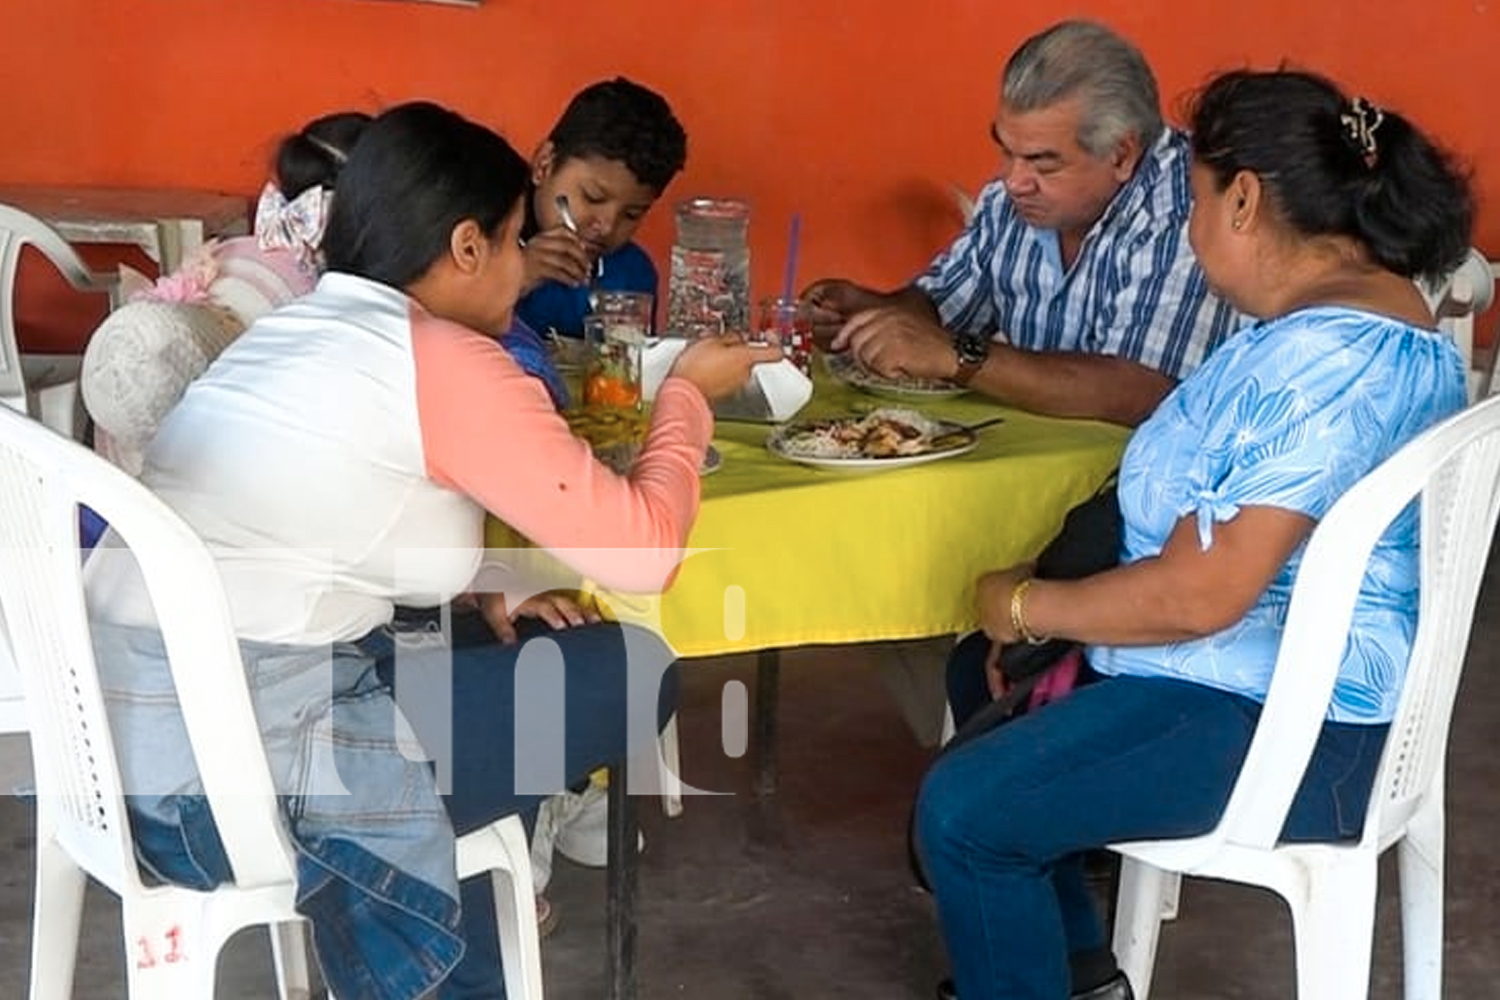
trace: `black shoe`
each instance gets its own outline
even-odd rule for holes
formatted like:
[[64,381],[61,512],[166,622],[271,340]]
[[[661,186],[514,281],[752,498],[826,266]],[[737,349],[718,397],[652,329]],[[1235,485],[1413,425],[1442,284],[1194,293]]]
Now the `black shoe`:
[[1129,982],[1123,972],[1117,971],[1115,975],[1105,982],[1089,990],[1072,994],[1071,1000],[1134,1000],[1134,994]]
[[[1073,993],[1070,1000],[1134,1000],[1134,995],[1129,983],[1123,972],[1118,972],[1105,983],[1086,991]],[[952,978],[944,978],[938,985],[936,993],[938,1000],[957,1000],[956,990]]]

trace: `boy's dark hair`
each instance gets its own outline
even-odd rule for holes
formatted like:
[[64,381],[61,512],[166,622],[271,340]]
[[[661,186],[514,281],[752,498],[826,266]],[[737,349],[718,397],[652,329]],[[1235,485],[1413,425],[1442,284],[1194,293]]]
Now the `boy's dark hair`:
[[1241,169],[1257,174],[1275,207],[1295,231],[1305,236],[1342,235],[1361,241],[1378,264],[1400,275],[1437,280],[1459,264],[1469,250],[1474,208],[1466,174],[1451,158],[1398,113],[1345,96],[1330,80],[1312,73],[1283,69],[1275,71],[1232,71],[1213,79],[1192,103],[1192,144],[1195,158],[1211,170],[1221,191]]
[[623,77],[591,84],[573,97],[549,135],[558,165],[567,159],[594,156],[624,163],[640,182],[661,194],[686,162],[686,137],[684,129],[663,97],[651,90]]
[[448,248],[454,226],[473,218],[484,232],[494,237],[505,218],[526,194],[530,170],[526,162],[500,135],[437,104],[421,102],[397,106],[376,117],[363,132],[340,176],[322,246],[330,269],[353,274],[402,289],[423,275]]
[[275,171],[278,186],[289,201],[309,188],[316,186],[332,188],[355,143],[371,120],[371,116],[361,112],[341,112],[327,115],[311,121],[298,132],[286,138],[277,151]]

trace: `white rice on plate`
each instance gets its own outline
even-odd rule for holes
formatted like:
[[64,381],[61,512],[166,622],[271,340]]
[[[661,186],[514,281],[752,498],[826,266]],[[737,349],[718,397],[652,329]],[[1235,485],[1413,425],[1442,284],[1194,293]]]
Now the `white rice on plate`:
[[776,448],[790,457],[826,459],[865,459],[924,454],[932,450],[933,439],[953,428],[916,411],[904,408],[883,407],[863,416],[829,419],[789,425],[776,433]]

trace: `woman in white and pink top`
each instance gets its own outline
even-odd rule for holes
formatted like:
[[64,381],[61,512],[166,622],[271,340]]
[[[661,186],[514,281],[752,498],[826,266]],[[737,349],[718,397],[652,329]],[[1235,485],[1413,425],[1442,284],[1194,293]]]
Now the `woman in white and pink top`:
[[[519,241],[527,163],[499,135],[433,104],[408,104],[381,114],[362,134],[340,176],[323,244],[328,270],[312,293],[257,320],[188,389],[147,450],[141,478],[194,527],[216,553],[241,642],[258,715],[302,861],[299,905],[314,923],[323,970],[335,995],[398,999],[503,997],[490,907],[482,892],[457,894],[452,836],[525,809],[600,765],[620,759],[655,735],[654,719],[627,726],[627,685],[649,684],[646,713],[671,692],[670,653],[652,634],[589,619],[564,595],[529,595],[525,582],[486,577],[485,615],[506,641],[399,657],[391,670],[389,625],[394,604],[436,604],[475,587],[486,513],[497,515],[579,573],[613,587],[647,592],[665,587],[680,557],[699,502],[698,470],[713,431],[709,400],[738,389],[754,364],[780,355],[727,338],[697,342],[685,349],[657,396],[646,444],[628,477],[611,472],[571,433],[542,386],[484,332],[508,328],[523,274]],[[165,657],[130,573],[106,554],[90,568],[101,668],[107,675],[127,779],[136,782],[131,814],[144,862],[171,881],[210,886],[227,875],[170,699]],[[403,711],[436,767],[404,757],[392,719],[397,682]],[[553,704],[517,696],[517,685],[562,672]]]

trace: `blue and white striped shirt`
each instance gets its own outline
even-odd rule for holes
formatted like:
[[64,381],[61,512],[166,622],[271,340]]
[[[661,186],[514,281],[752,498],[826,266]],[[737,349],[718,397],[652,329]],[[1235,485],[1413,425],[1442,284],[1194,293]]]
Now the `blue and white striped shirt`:
[[991,333],[1021,349],[1082,352],[1127,358],[1181,380],[1240,322],[1237,312],[1211,292],[1190,248],[1186,231],[1191,208],[1189,143],[1183,132],[1166,129],[1087,235],[1071,268],[1064,269],[1057,232],[1032,227],[1017,213],[1001,181],[991,182],[981,193],[972,222],[914,283],[935,304],[944,326],[953,332]]

